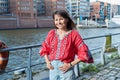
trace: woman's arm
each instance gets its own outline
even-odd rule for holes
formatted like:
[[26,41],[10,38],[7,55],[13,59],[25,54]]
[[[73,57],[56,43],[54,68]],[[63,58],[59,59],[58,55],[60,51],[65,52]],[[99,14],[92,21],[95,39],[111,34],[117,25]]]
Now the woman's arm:
[[72,66],[74,66],[80,62],[82,61],[78,59],[76,59],[69,64]]
[[48,57],[48,55],[43,56],[45,57],[45,61],[48,69],[54,69],[54,68],[51,63]]

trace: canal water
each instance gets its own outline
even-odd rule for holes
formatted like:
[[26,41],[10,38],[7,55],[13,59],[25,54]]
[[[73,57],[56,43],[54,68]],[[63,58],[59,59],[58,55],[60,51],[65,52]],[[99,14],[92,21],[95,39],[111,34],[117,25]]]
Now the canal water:
[[[46,28],[44,29],[28,29],[12,30],[0,30],[0,40],[5,42],[9,47],[13,47],[17,46],[28,45],[37,44],[41,44],[45,38],[45,36],[46,36],[48,32],[51,28]],[[78,31],[81,35],[83,39],[84,38],[98,36],[109,34],[111,34],[120,33],[120,28],[114,28],[116,29],[112,28],[111,29],[105,28],[97,28],[85,29],[87,28],[83,29],[79,28]],[[95,43],[93,44],[92,45],[90,40],[89,42],[91,43],[87,43],[89,47],[90,46],[94,46],[89,48],[94,48],[95,45],[95,47],[98,46],[99,42],[100,44],[102,40],[97,40],[96,38],[96,41],[92,41],[94,40],[91,41]],[[120,35],[116,36],[114,36],[112,40],[113,44],[115,42],[119,42],[120,38]]]
[[[41,44],[45,38],[48,32],[51,28],[47,28],[43,29],[44,28],[40,29],[26,29],[10,30],[0,30],[0,40],[5,42],[8,46],[9,47],[14,47],[28,45]],[[10,69],[18,68],[24,66],[28,65],[27,64],[28,54],[28,50],[19,50],[15,51],[11,51],[10,54],[9,61],[7,66],[7,70],[12,70]],[[120,33],[120,28],[110,28],[112,29],[104,28],[91,28],[85,29],[87,28],[83,29],[79,28],[78,31],[81,34],[82,38],[85,38],[98,36],[110,34]],[[95,39],[85,40],[85,42],[91,50],[92,49],[99,47],[102,47],[104,42],[104,38],[99,38]],[[32,53],[32,64],[38,63],[44,61],[39,55],[39,49],[41,48],[36,48],[38,49],[34,49]],[[112,37],[112,43],[115,43],[120,42],[120,35],[117,35]],[[0,75],[0,80],[2,80],[2,79],[7,77],[9,78],[14,76],[1,76]],[[36,70],[39,68],[35,68]],[[41,67],[43,66],[38,66]],[[9,73],[12,74],[14,73]],[[8,75],[8,73],[6,74]]]

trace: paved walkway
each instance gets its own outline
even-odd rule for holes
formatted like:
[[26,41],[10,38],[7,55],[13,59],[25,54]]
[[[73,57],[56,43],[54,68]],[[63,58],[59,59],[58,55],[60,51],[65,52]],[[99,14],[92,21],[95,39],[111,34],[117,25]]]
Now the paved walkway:
[[[81,75],[77,80],[120,80],[120,59],[116,59],[110,62],[106,65],[103,67],[98,68],[101,70],[98,72],[90,72],[82,74]],[[49,80],[49,76],[48,78],[49,72],[47,71],[43,71],[39,73],[37,73],[37,74],[33,76],[33,80]],[[26,80],[26,78],[21,78],[18,80]]]
[[120,80],[120,59],[116,59],[114,60],[103,67],[99,68],[101,70],[97,73],[92,74],[92,71],[91,73],[87,73],[80,76],[82,77],[80,77],[76,80]]

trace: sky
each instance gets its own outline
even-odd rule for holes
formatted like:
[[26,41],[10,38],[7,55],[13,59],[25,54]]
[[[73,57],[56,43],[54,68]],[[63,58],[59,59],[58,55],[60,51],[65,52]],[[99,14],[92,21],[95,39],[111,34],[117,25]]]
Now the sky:
[[[108,3],[120,5],[120,0],[98,0],[99,1],[108,2]],[[95,0],[90,0],[90,2],[92,2],[97,1]]]

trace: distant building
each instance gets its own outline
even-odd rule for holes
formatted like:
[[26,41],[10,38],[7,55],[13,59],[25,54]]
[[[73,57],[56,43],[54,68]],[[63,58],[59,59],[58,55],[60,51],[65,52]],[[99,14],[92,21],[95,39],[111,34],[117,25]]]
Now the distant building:
[[9,13],[9,0],[0,0],[0,14],[4,14]]
[[[35,28],[40,27],[48,27],[53,26],[53,20],[51,16],[52,15],[54,11],[64,9],[62,10],[67,10],[69,14],[70,14],[72,18],[76,19],[79,18],[81,20],[89,19],[90,15],[90,1],[88,0],[8,0],[10,1],[6,0],[0,0],[0,11],[9,12],[10,12],[11,15],[10,16],[14,17],[16,21],[16,28],[30,28],[37,27]],[[3,9],[3,4],[5,9],[4,11]],[[1,7],[2,5],[2,9]],[[46,23],[47,21],[47,25]]]
[[90,5],[90,11],[91,9],[90,13],[91,15],[90,16],[92,20],[96,20],[101,21],[105,20],[105,18],[111,19],[110,18],[110,9],[111,5],[108,3],[103,2],[99,1],[95,1],[97,2],[92,2]]
[[115,15],[120,15],[120,5],[112,5],[112,14]]
[[54,11],[62,9],[65,10],[65,0],[45,0],[45,15],[47,16],[51,16]]
[[25,18],[23,19],[28,18],[34,18],[35,17],[35,13],[33,5],[34,5],[33,2],[33,0],[10,0],[10,11],[13,15],[17,15],[21,18]]
[[23,28],[32,27],[36,27],[36,23],[35,25],[36,19],[35,20],[36,16],[37,15],[35,10],[34,9],[34,4],[33,0],[10,0],[10,12],[12,15],[17,17],[17,26],[18,28],[22,28],[23,26]]
[[120,15],[120,5],[118,5],[118,15]]
[[[69,13],[73,18],[87,19],[89,18],[90,14],[90,1],[88,0],[66,0],[66,8]],[[80,17],[81,17],[82,18],[80,18]]]

